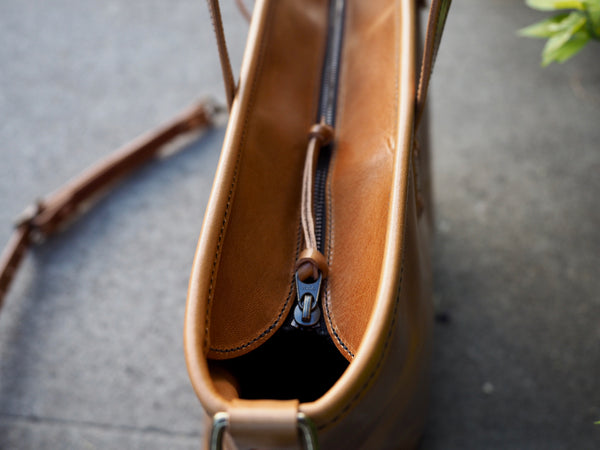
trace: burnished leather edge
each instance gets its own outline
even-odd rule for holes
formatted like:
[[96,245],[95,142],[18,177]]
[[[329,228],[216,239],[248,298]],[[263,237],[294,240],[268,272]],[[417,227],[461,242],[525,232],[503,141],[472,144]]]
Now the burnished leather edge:
[[[230,118],[223,146],[224,151],[221,155],[206,212],[190,278],[184,323],[184,349],[189,376],[195,391],[204,407],[210,415],[227,410],[227,402],[217,393],[211,380],[206,357],[209,345],[208,340],[207,325],[210,314],[210,300],[203,294],[208,292],[211,279],[205,275],[215,272],[213,265],[218,264],[218,258],[220,241],[213,238],[221,233],[210,217],[226,217],[226,211],[232,201],[233,189],[228,192],[219,187],[235,181],[239,160],[239,145],[243,128],[240,124],[246,110],[249,106],[261,47],[260,39],[264,31],[268,17],[269,9],[268,0],[258,0],[248,34],[248,39],[241,70],[240,79],[247,81],[240,84],[237,94],[231,106]],[[216,260],[205,258],[208,254],[217,255]],[[226,219],[221,227],[227,227]]]

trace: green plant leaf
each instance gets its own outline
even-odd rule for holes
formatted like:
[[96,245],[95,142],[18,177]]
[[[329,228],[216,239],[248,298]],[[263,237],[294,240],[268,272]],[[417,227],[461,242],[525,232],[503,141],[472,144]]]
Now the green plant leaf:
[[588,1],[568,0],[526,0],[526,4],[530,7],[534,9],[545,11],[549,11],[565,9],[571,9],[582,10],[586,9]]
[[536,23],[526,27],[518,31],[518,34],[522,36],[537,38],[547,38],[552,36],[563,29],[562,23],[569,15],[569,13],[563,13]]
[[588,10],[593,11],[595,10],[596,11],[600,9],[600,0],[586,0],[585,2],[587,6]]
[[548,38],[542,54],[542,66],[546,66],[554,62],[561,63],[569,59],[577,53],[592,39],[600,40],[600,0],[525,0],[527,5],[534,9],[546,11],[570,9],[574,11],[562,13],[519,30],[518,35],[536,38]]
[[591,11],[596,11],[600,10],[600,0],[583,0],[583,1],[586,5],[587,9]]
[[586,16],[588,19],[587,27],[588,27],[591,33],[593,38],[600,40],[600,0],[598,0],[597,10],[591,8],[586,12]]
[[549,39],[542,54],[542,66],[546,66],[553,62],[557,62],[561,63],[569,59],[580,51],[587,43],[591,38],[589,34],[586,30],[582,30],[570,36],[568,40],[564,41],[562,35],[555,36]]
[[556,32],[550,37],[544,49],[544,54],[551,54],[561,47],[572,38],[571,37],[581,30],[585,25],[587,20],[583,14],[574,11],[568,14],[568,16],[561,21]]
[[520,30],[520,34],[530,37],[547,37],[562,36],[562,42],[557,42],[558,46],[570,38],[569,37],[586,25],[587,17],[582,13],[574,10],[573,12],[560,14],[550,19],[545,20],[524,29]]

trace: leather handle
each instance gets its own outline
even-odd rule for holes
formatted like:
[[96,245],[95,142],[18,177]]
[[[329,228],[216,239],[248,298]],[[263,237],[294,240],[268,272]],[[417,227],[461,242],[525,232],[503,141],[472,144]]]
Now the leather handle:
[[[224,83],[227,105],[230,110],[236,91],[236,85],[231,64],[228,50],[226,42],[219,1],[217,0],[207,0],[208,5],[215,34]],[[236,4],[243,17],[249,22],[251,19],[251,14],[243,3],[243,0],[236,0]]]
[[228,108],[230,109],[235,95],[236,87],[226,42],[219,2],[218,0],[207,0],[217,44],[223,78],[225,87],[226,99]]
[[[426,33],[424,50],[421,65],[416,101],[416,128],[418,128],[424,109],[428,92],[429,83],[437,53],[440,43],[447,16],[452,0],[431,0]],[[225,87],[227,103],[230,109],[236,91],[236,87],[226,42],[223,24],[218,0],[206,0],[210,11],[218,49]],[[240,2],[237,3],[246,18],[249,12],[240,6]]]
[[55,232],[71,221],[87,207],[89,203],[117,182],[133,172],[158,155],[165,145],[180,135],[211,126],[215,115],[221,108],[208,101],[204,101],[187,110],[162,127],[139,138],[121,148],[111,155],[86,171],[77,178],[28,209],[22,215],[17,222],[15,232],[0,257],[0,310],[5,295],[25,253],[31,244]]
[[448,13],[452,0],[432,0],[428,16],[428,22],[426,32],[424,48],[420,72],[416,103],[415,129],[417,129],[420,123],[422,117],[426,102],[430,80],[446,21]]

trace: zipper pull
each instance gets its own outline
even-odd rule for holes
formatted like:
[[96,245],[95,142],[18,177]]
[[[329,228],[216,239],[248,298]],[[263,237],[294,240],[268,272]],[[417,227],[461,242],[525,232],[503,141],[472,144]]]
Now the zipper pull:
[[296,281],[297,303],[294,312],[294,321],[297,326],[306,327],[311,327],[316,325],[319,321],[321,314],[319,303],[320,292],[322,279],[322,275],[320,273],[316,281],[310,282],[304,282],[300,280],[297,272],[295,277]]

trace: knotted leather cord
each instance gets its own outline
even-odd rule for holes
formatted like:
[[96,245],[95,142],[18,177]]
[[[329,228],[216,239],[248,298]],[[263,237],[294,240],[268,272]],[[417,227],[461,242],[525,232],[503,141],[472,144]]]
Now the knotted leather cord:
[[315,220],[313,204],[314,192],[314,178],[319,154],[322,147],[330,143],[334,137],[334,131],[332,127],[323,123],[319,123],[312,127],[309,134],[309,140],[303,174],[303,178],[301,196],[301,224],[303,232],[305,249],[299,256],[296,264],[296,268],[300,280],[303,281],[310,277],[317,280],[319,271],[326,278],[328,270],[326,259],[322,253],[318,250],[318,246],[315,229]]
[[215,105],[210,101],[202,101],[179,115],[168,123],[122,147],[113,154],[90,168],[74,180],[26,210],[18,220],[15,226],[15,231],[0,258],[0,310],[11,282],[29,246],[54,233],[76,218],[89,203],[118,181],[131,174],[158,155],[165,145],[180,135],[194,131],[198,131],[212,125],[214,116],[224,108]]

